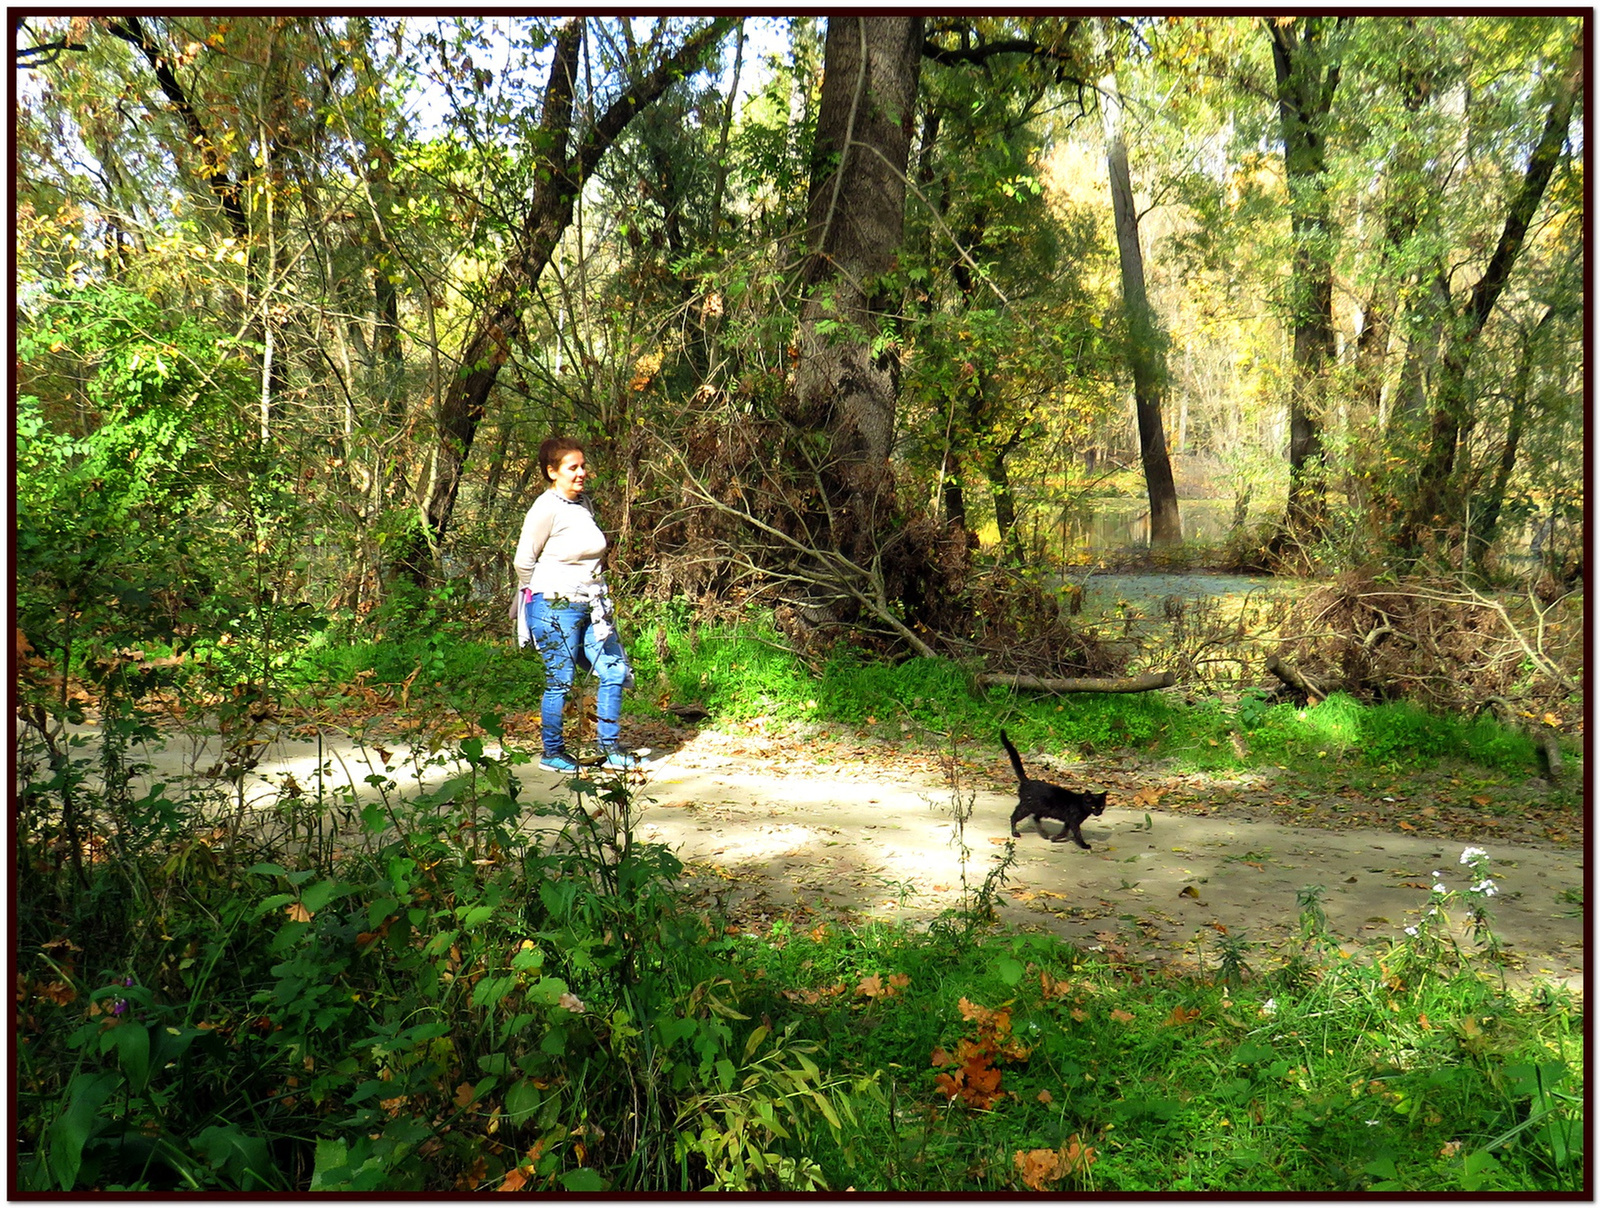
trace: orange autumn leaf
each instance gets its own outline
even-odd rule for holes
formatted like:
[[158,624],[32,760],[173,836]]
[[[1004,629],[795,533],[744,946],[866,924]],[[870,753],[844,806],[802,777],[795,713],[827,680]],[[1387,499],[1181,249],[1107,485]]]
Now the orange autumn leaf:
[[902,973],[890,975],[888,982],[891,992],[902,990],[909,985],[911,980],[910,975]]
[[1182,1026],[1193,1022],[1200,1017],[1201,1011],[1196,1008],[1187,1008],[1178,1004],[1164,1022],[1165,1026]]
[[284,912],[292,922],[310,922],[314,914],[304,906],[302,902],[298,900],[284,907]]
[[1061,1176],[1060,1157],[1056,1150],[1036,1149],[1028,1152],[1018,1151],[1014,1157],[1014,1164],[1020,1173],[1023,1184],[1036,1192],[1047,1190],[1049,1184]]
[[459,1108],[464,1108],[470,1105],[476,1097],[476,1091],[471,1083],[464,1082],[458,1086],[454,1099],[455,1105]]
[[487,1159],[480,1155],[469,1169],[460,1175],[456,1184],[456,1190],[475,1190],[482,1181],[487,1173]]
[[1075,1133],[1061,1151],[1061,1161],[1066,1173],[1082,1175],[1087,1173],[1088,1169],[1096,1160],[1096,1153],[1093,1147],[1083,1145],[1079,1135]]
[[1038,1092],[1037,1101],[1044,1105],[1048,1105],[1054,1102],[1051,1092],[1046,1089],[1043,1089]]
[[514,1193],[520,1191],[527,1182],[527,1173],[519,1166],[512,1169],[507,1173],[497,1191]]
[[885,991],[881,978],[876,974],[861,980],[857,987],[857,994],[871,998],[883,995]]
[[71,986],[56,979],[48,984],[37,986],[35,991],[39,996],[48,1000],[59,1006],[64,1006],[74,1001],[77,996],[76,990]]
[[958,1006],[964,1018],[977,1023],[982,1027],[992,1027],[997,1033],[1004,1034],[1010,1032],[1010,1012],[1004,1008],[991,1009],[974,1003],[964,997],[958,1001]]
[[1111,1019],[1122,1023],[1131,1023],[1136,1019],[1134,1015],[1119,1008],[1111,1011],[1110,1016]]

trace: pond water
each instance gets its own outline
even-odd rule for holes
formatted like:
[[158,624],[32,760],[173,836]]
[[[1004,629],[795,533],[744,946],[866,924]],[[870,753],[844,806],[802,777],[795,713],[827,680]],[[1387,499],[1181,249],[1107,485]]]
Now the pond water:
[[[1149,501],[1140,498],[1102,497],[1077,501],[1061,512],[1056,522],[1054,535],[1060,550],[1067,553],[1085,549],[1093,553],[1149,545]],[[1220,543],[1226,539],[1233,525],[1235,503],[1232,498],[1179,500],[1179,511],[1183,540],[1191,542]]]

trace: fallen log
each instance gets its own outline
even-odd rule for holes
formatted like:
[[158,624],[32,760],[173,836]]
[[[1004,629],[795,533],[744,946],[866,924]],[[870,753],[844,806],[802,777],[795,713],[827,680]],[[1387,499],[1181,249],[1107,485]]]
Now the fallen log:
[[1326,698],[1328,693],[1312,681],[1305,678],[1300,672],[1274,654],[1267,659],[1265,665],[1267,670],[1291,688],[1305,696],[1312,702]]
[[1013,689],[1062,693],[1081,692],[1125,693],[1140,692],[1170,687],[1176,683],[1176,676],[1172,671],[1130,677],[1110,678],[1046,678],[1034,676],[987,673],[977,675],[978,685],[986,687],[1009,687]]

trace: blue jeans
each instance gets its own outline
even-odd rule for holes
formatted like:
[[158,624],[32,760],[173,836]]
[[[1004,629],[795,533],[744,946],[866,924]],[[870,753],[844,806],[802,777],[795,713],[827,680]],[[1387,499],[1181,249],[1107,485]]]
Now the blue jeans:
[[594,671],[598,681],[596,697],[597,733],[600,747],[607,751],[617,749],[623,688],[630,667],[615,632],[601,642],[595,637],[588,606],[560,600],[547,601],[543,595],[535,594],[525,607],[528,627],[546,669],[546,687],[541,699],[541,731],[543,754],[549,756],[564,752],[563,719],[565,701],[580,662]]

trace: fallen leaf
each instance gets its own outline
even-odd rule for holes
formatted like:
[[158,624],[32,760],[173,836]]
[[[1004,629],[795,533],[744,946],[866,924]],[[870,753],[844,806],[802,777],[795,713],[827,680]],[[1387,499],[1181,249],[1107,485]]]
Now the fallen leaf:
[[1110,1018],[1118,1022],[1125,1023],[1132,1023],[1135,1019],[1134,1015],[1119,1008],[1111,1010]]
[[76,989],[58,979],[47,984],[36,987],[36,993],[41,997],[45,998],[59,1006],[63,1006],[74,1001],[77,996]]
[[1198,889],[1191,885],[1183,888],[1180,892],[1180,896],[1198,899],[1200,895]]
[[513,1193],[519,1192],[527,1182],[527,1175],[523,1168],[519,1166],[508,1171],[497,1191]]
[[1164,1026],[1182,1026],[1193,1022],[1200,1017],[1201,1011],[1196,1008],[1187,1008],[1178,1004],[1164,1022]]
[[1014,1157],[1014,1163],[1021,1176],[1024,1185],[1035,1191],[1045,1191],[1050,1183],[1062,1175],[1060,1156],[1055,1150],[1038,1149],[1026,1152],[1017,1151]]
[[464,1108],[470,1105],[477,1096],[472,1083],[464,1082],[458,1086],[454,1099],[455,1105],[459,1108]]
[[1041,1089],[1036,1098],[1041,1104],[1048,1105],[1053,1102],[1053,1095],[1046,1089]]
[[292,922],[310,922],[314,914],[304,906],[302,902],[298,900],[284,907],[284,912]]

